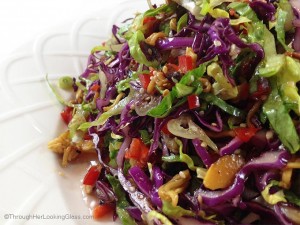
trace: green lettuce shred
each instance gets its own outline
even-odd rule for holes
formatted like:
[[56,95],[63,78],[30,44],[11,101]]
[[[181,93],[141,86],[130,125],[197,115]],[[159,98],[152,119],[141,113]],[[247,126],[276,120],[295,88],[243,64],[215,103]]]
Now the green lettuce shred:
[[287,147],[291,153],[297,152],[300,148],[300,140],[291,117],[288,112],[280,95],[277,86],[277,80],[275,76],[271,81],[272,87],[272,91],[267,100],[263,106],[263,111],[266,115],[272,127],[278,135],[283,145]]
[[217,106],[224,111],[231,115],[238,117],[245,117],[245,112],[225,102],[225,101],[218,97],[212,94],[208,93],[203,93],[199,96],[207,102],[213,105]]
[[148,60],[144,54],[140,46],[140,42],[144,41],[145,39],[143,32],[141,30],[137,30],[128,41],[128,44],[130,49],[130,53],[133,58],[138,62],[147,66],[150,67],[150,66],[155,67],[159,65],[159,63],[157,60],[151,61]]
[[181,141],[177,138],[175,138],[175,142],[179,145],[179,155],[177,155],[163,156],[162,159],[164,161],[173,163],[174,162],[181,162],[186,163],[186,164],[190,170],[196,171],[197,167],[194,164],[194,162],[190,156],[184,153],[183,152],[183,145]]
[[152,224],[152,221],[155,219],[157,219],[161,221],[163,223],[161,224],[168,225],[173,225],[173,224],[167,217],[160,213],[154,210],[150,211],[147,215],[147,222],[150,224]]
[[166,215],[173,218],[179,218],[183,216],[195,216],[195,213],[190,210],[187,210],[179,206],[173,206],[171,202],[165,201],[163,201],[163,203],[162,212]]
[[122,224],[131,225],[137,225],[137,224],[133,218],[131,217],[126,209],[126,207],[130,206],[130,205],[126,198],[125,192],[122,186],[118,180],[118,179],[113,176],[108,174],[107,177],[108,180],[112,187],[115,194],[116,194],[117,200],[117,204],[116,202],[117,208],[116,206],[116,211],[118,215],[120,220],[121,220]]

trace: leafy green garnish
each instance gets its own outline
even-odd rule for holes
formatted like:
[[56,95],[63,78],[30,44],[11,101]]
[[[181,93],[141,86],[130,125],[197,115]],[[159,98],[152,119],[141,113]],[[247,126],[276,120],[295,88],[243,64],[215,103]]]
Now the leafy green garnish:
[[231,115],[238,117],[243,117],[245,116],[245,112],[229,104],[223,100],[212,94],[208,93],[203,93],[199,96],[209,103],[213,105],[217,106],[223,110],[224,111]]
[[290,152],[294,153],[298,151],[300,147],[300,140],[292,120],[285,106],[277,88],[277,80],[275,76],[271,81],[272,87],[272,91],[267,100],[263,106],[263,111],[266,115],[273,129],[275,130],[284,146],[288,148]]

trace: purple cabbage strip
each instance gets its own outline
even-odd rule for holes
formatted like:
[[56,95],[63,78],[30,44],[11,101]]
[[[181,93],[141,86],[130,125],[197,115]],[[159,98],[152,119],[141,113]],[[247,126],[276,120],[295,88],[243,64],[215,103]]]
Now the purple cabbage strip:
[[122,134],[117,128],[118,125],[115,120],[112,117],[110,118],[106,121],[104,125],[103,125],[96,131],[98,136],[104,136],[108,130],[112,130],[115,134],[121,135]]
[[152,175],[154,184],[157,189],[161,186],[163,185],[163,174],[161,170],[158,166],[154,165],[152,169]]
[[249,4],[253,11],[255,12],[259,19],[264,21],[267,22],[275,20],[275,17],[276,9],[273,4],[266,2],[265,2],[258,0],[254,0],[256,1],[251,1]]
[[204,120],[206,119],[202,117],[204,116],[200,116],[198,112],[194,111],[193,110],[194,114],[198,120],[202,125],[215,132],[221,132],[223,128],[223,123],[222,119],[218,110],[216,110],[216,126],[210,125],[212,124],[206,121]]
[[[289,225],[300,224],[300,216],[299,218],[300,213],[300,209],[295,207],[290,204],[282,202],[278,202],[274,207],[275,214],[278,219],[280,220],[281,224],[285,225]],[[293,218],[289,218],[288,216],[288,212],[293,210],[294,211]],[[289,215],[292,216],[292,213]]]
[[[130,114],[131,108],[131,107],[134,103],[134,100],[131,100],[124,108],[122,111],[120,118],[120,122],[116,129],[118,130],[122,130],[124,126],[128,126],[127,125],[132,123],[137,117],[138,119],[138,116],[134,116]],[[128,135],[130,136],[129,134],[130,128],[128,131]]]
[[182,105],[174,112],[167,117],[163,118],[155,118],[154,123],[153,140],[153,142],[150,147],[149,152],[149,156],[153,155],[158,147],[160,134],[162,128],[172,117],[172,119],[176,118],[182,114],[183,113],[187,111],[187,109],[185,105]]
[[120,40],[117,36],[117,32],[118,34],[119,27],[115,25],[113,25],[112,29],[112,33],[119,44],[122,42]]
[[103,99],[98,98],[96,101],[96,105],[97,109],[101,112],[103,111],[103,107],[107,106],[110,102],[110,100],[112,100],[116,94],[117,92],[117,88],[114,86],[110,86],[107,90],[105,96],[105,98]]
[[159,39],[156,44],[156,47],[160,50],[168,50],[176,48],[184,48],[192,46],[194,39],[195,38],[185,37],[175,37],[173,38],[169,38]]
[[236,34],[232,27],[231,27],[229,23],[229,19],[225,18],[217,18],[212,24],[207,32],[210,38],[213,43],[207,50],[206,54],[199,62],[200,64],[210,60],[214,58],[214,57],[218,55],[223,63],[222,67],[224,75],[225,75],[230,83],[234,85],[234,81],[230,76],[229,78],[228,69],[232,62],[232,60],[228,57],[230,50],[231,44],[235,44],[238,48],[249,48],[256,53],[256,58],[254,64],[256,67],[263,58],[264,54],[263,48],[259,44],[255,43],[248,44],[243,42]]
[[152,177],[153,187],[151,199],[154,205],[156,205],[161,208],[162,206],[162,202],[158,194],[158,190],[163,184],[163,173],[161,169],[158,166],[154,165],[152,169]]
[[209,14],[207,14],[203,19],[201,22],[199,22],[195,20],[190,24],[190,28],[191,30],[195,30],[202,33],[207,33],[207,32],[215,19]]
[[128,149],[132,140],[132,139],[128,134],[129,128],[127,125],[126,127],[122,129],[123,134],[124,136],[124,140],[118,152],[116,159],[118,167],[119,168],[123,168],[124,159],[125,155],[126,149]]
[[214,21],[212,25],[207,32],[211,39],[214,45],[214,50],[215,54],[227,54],[230,50],[230,42],[224,36],[226,28],[229,27],[229,19],[221,18],[219,18]]
[[129,213],[131,217],[138,221],[142,221],[142,212],[139,210],[140,209],[134,206],[128,206],[130,207],[126,207],[127,212]]
[[262,172],[260,171],[256,173],[255,174],[256,186],[260,192],[264,190],[267,185],[268,185],[271,180],[276,180],[280,179],[280,178],[279,174],[277,170],[270,170],[266,172]]
[[[262,47],[258,44],[256,43],[252,43],[248,44],[243,42],[235,33],[232,27],[231,26],[227,26],[227,28],[224,32],[224,36],[232,43],[236,45],[237,47],[242,48],[249,48],[255,52],[256,54],[256,58],[255,63],[258,64],[264,57],[264,51]],[[229,20],[227,18],[225,23],[228,24],[229,24]]]
[[[124,138],[124,140],[118,152],[116,159],[118,167],[119,168],[123,168],[124,158],[126,150],[127,149],[128,149],[132,140],[132,139],[128,134],[130,128],[128,127],[130,126],[126,126],[124,127],[120,127],[121,132],[122,131]],[[133,100],[126,105],[122,112],[120,117],[120,121],[122,121],[126,118],[127,118],[130,111],[131,105],[133,104]]]
[[198,139],[193,139],[192,142],[195,148],[195,150],[198,155],[201,159],[206,167],[209,168],[210,166],[213,162],[213,160],[207,150],[207,149],[201,146],[202,141]]
[[262,129],[263,130],[259,130],[249,141],[249,144],[253,145],[258,150],[264,150],[267,145],[266,132],[266,131]]
[[154,123],[153,139],[152,137],[153,140],[152,145],[151,143],[149,151],[149,156],[153,155],[158,147],[159,143],[159,139],[161,130],[165,122],[167,122],[166,120],[164,123],[164,120],[159,118],[155,118]]
[[99,64],[100,68],[104,73],[107,79],[107,82],[112,85],[115,84],[118,70],[118,68],[114,68],[110,67],[103,62],[100,62]]
[[[140,167],[136,166],[129,168],[129,174],[133,179],[139,189],[140,190],[141,190],[144,195],[151,199],[152,203],[157,206],[160,207],[162,207],[162,202],[158,194],[158,189],[161,185],[158,187],[154,186],[148,177]],[[160,171],[160,176],[162,176],[161,172]]]
[[138,207],[141,212],[146,214],[152,210],[152,206],[145,195],[137,190],[136,189],[134,185],[125,177],[121,168],[119,168],[117,173],[119,182],[127,193],[128,193],[131,200],[136,207]]
[[98,69],[95,65],[97,60],[96,61],[96,57],[92,54],[90,54],[88,58],[87,66],[85,71],[79,76],[83,78],[88,78],[88,76],[92,73],[98,73]]
[[138,187],[147,197],[150,197],[150,193],[153,187],[149,178],[140,167],[136,166],[132,166],[128,171],[129,175],[131,176]]
[[295,27],[295,34],[294,39],[292,45],[294,49],[296,52],[300,52],[300,4],[299,0],[289,0],[289,1],[293,8],[293,13],[294,11],[295,18],[293,22],[293,24]]
[[244,187],[246,181],[248,176],[251,172],[261,170],[276,169],[280,169],[284,167],[291,156],[285,149],[277,151],[271,151],[263,153],[260,157],[254,159],[247,163],[237,174],[233,184],[228,188],[224,190],[219,191],[215,191],[205,190],[201,188],[196,191],[195,196],[196,197],[200,196],[204,204],[209,206],[213,206],[221,204],[234,198],[242,194]]
[[105,204],[114,202],[116,199],[116,197],[114,193],[110,187],[109,187],[107,183],[99,180],[96,183],[96,193],[98,197],[101,201],[105,203]]
[[238,137],[234,137],[230,142],[221,148],[220,148],[219,152],[221,156],[233,154],[244,142],[239,139]]
[[272,209],[265,207],[260,204],[256,202],[246,202],[247,209],[248,209],[252,212],[253,212],[259,215],[261,220],[260,223],[261,224],[268,224],[277,225],[281,224],[277,218],[276,214]]

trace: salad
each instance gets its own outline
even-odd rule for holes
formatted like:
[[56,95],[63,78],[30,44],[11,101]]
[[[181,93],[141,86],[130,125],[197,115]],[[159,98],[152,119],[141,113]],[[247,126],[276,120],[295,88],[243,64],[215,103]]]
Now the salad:
[[83,183],[86,193],[97,196],[99,203],[93,211],[95,218],[100,218],[110,212],[124,224],[180,224],[183,217],[191,220],[196,224],[300,224],[300,118],[300,97],[298,89],[300,78],[300,0],[169,0],[162,5],[149,4],[149,10],[138,14],[119,25],[113,25],[111,38],[92,49],[85,71],[78,77],[62,77],[59,81],[60,87],[73,93],[72,101],[63,99],[53,85],[49,84],[58,99],[64,106],[61,116],[69,129],[47,144],[51,150],[62,155],[63,166],[84,154],[95,153],[96,160],[87,170]]

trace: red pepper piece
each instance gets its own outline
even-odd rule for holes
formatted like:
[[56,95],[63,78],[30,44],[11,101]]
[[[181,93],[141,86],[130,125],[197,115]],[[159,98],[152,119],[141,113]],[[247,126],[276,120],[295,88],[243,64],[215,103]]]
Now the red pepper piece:
[[100,173],[100,169],[99,166],[91,166],[87,173],[86,174],[83,180],[83,184],[86,185],[93,185],[91,186],[95,185],[95,184],[98,179]]
[[234,129],[234,131],[236,135],[240,140],[244,142],[248,142],[255,134],[259,129],[254,127],[238,127]]
[[73,116],[72,117],[73,112],[73,108],[71,107],[66,106],[62,112],[61,111],[61,116],[65,123],[68,125],[70,121],[71,121]]
[[189,109],[194,109],[200,107],[200,101],[198,96],[194,94],[193,94],[191,95],[190,95],[187,97]]

